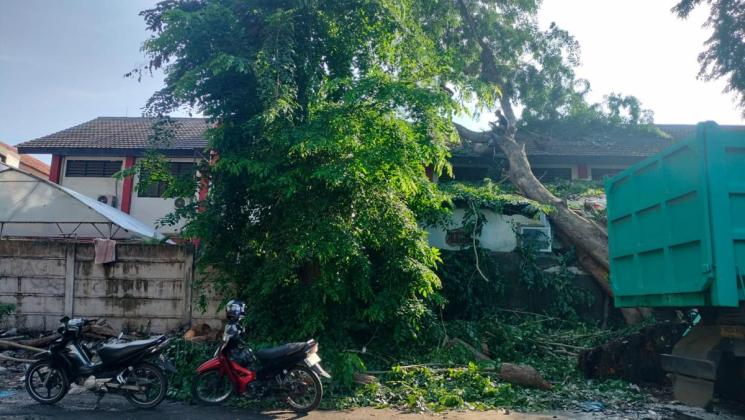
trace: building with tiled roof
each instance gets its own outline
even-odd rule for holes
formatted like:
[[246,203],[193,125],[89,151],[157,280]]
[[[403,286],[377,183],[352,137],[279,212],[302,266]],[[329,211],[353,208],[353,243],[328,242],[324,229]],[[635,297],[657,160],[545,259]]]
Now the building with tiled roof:
[[[204,133],[208,126],[207,118],[172,118],[165,120],[142,117],[100,117],[67,129],[19,144],[18,149],[23,153],[52,154],[52,164],[48,174],[50,180],[119,209],[155,227],[161,218],[172,212],[174,208],[185,204],[184,199],[169,199],[160,197],[167,186],[163,183],[152,184],[145,189],[136,188],[140,181],[137,177],[115,178],[115,174],[124,169],[131,167],[150,150],[156,150],[170,161],[172,171],[179,176],[194,173],[196,164],[203,155],[207,144]],[[162,226],[161,231],[167,234],[178,234],[180,226]],[[205,190],[198,194],[206,194]]]
[[16,147],[11,146],[0,141],[0,162],[12,167],[15,167],[23,170],[45,179],[49,177],[50,168],[47,164],[31,156],[19,153]]
[[192,157],[201,155],[207,144],[204,133],[208,125],[205,118],[170,118],[172,134],[156,138],[154,134],[153,125],[158,119],[143,117],[100,117],[61,131],[22,143],[18,147],[25,153],[46,153],[64,155],[102,156],[123,155],[141,156],[149,149],[156,149],[168,156]]
[[[656,130],[630,132],[621,130],[602,133],[587,133],[581,138],[554,137],[525,130],[518,130],[517,140],[525,146],[527,156],[536,175],[543,180],[564,179],[592,179],[597,180],[616,174],[630,165],[657,153],[663,149],[681,140],[695,135],[696,125],[656,124]],[[489,134],[471,131],[459,125],[460,143],[451,149],[453,156],[451,161],[456,179],[475,181],[495,174],[488,174],[488,168],[493,168],[495,161],[503,162],[504,158],[499,149],[495,152],[489,144],[490,140]],[[745,126],[720,126],[726,130],[745,130]]]
[[[100,117],[73,127],[17,145],[21,153],[52,154],[52,164],[49,179],[94,198],[104,201],[141,220],[154,224],[181,203],[175,200],[161,198],[164,185],[156,185],[144,191],[137,190],[138,179],[114,179],[112,175],[135,164],[148,150],[155,149],[171,161],[173,172],[181,174],[194,170],[195,163],[204,156],[207,143],[204,134],[209,125],[208,119],[199,118],[172,118],[167,139],[155,135],[154,124],[157,119],[140,117]],[[664,134],[640,131],[630,134],[623,131],[585,134],[581,140],[564,135],[561,139],[520,129],[518,140],[525,144],[528,157],[534,171],[539,178],[545,181],[560,179],[599,179],[612,175],[678,141],[694,134],[696,125],[656,125]],[[452,161],[455,179],[467,181],[478,181],[502,176],[490,172],[504,164],[504,158],[489,145],[489,135],[459,127],[461,142],[452,148]],[[162,227],[164,233],[177,233],[177,227]],[[745,126],[732,126],[725,129],[745,130]]]

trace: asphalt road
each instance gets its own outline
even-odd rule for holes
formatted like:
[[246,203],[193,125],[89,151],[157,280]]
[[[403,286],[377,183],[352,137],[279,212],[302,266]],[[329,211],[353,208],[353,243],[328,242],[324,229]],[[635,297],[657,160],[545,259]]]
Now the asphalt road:
[[165,420],[163,419],[196,420],[210,419],[221,420],[253,420],[278,418],[277,416],[251,412],[245,409],[217,406],[213,407],[209,406],[190,405],[174,401],[165,401],[155,409],[143,410],[134,409],[125,398],[117,395],[109,395],[103,398],[96,409],[95,404],[96,397],[91,394],[68,395],[60,402],[54,405],[42,405],[35,402],[22,390],[17,390],[14,396],[0,399],[0,419],[44,420],[49,419],[75,420],[90,419],[113,420],[142,419]]
[[39,404],[34,401],[21,389],[14,389],[11,396],[0,394],[0,419],[25,420],[44,420],[48,419],[75,420],[114,420],[143,419],[164,420],[168,419],[187,420],[256,420],[272,419],[285,420],[303,418],[307,420],[371,420],[392,419],[415,420],[563,420],[571,419],[590,420],[648,419],[653,420],[732,420],[745,418],[740,414],[733,412],[711,412],[684,406],[657,406],[650,410],[643,409],[633,413],[587,413],[566,411],[538,414],[529,414],[500,411],[476,412],[459,411],[434,414],[414,414],[388,409],[359,408],[346,411],[315,411],[306,416],[300,416],[290,411],[257,412],[247,409],[222,406],[191,405],[180,402],[167,400],[157,407],[149,410],[140,410],[132,408],[125,398],[117,395],[108,395],[95,407],[95,396],[89,393],[67,396],[59,403],[49,406]]
[[394,419],[417,420],[491,420],[495,419],[510,420],[550,420],[583,419],[598,420],[598,417],[575,416],[568,413],[542,414],[528,414],[500,411],[478,412],[455,412],[434,414],[421,414],[405,413],[390,409],[359,408],[347,411],[315,411],[306,416],[301,416],[289,411],[256,412],[249,409],[243,409],[221,406],[212,406],[190,405],[175,401],[165,401],[156,408],[148,410],[134,410],[122,396],[110,395],[101,400],[99,407],[95,408],[95,397],[91,394],[69,395],[55,405],[47,406],[36,403],[22,390],[14,390],[14,395],[0,398],[0,419],[27,420],[44,420],[48,419],[75,420],[93,419],[100,420],[156,419],[161,420],[171,419],[184,420],[257,420],[271,419],[286,420],[302,418],[306,420],[375,420]]

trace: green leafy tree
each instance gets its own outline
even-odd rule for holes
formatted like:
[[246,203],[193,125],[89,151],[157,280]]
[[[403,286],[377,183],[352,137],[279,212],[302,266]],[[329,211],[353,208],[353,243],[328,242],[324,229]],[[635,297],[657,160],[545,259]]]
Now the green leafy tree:
[[[318,333],[333,334],[340,345],[350,339],[365,342],[377,333],[400,339],[413,336],[429,313],[428,299],[437,301],[439,281],[432,269],[440,259],[418,223],[437,219],[446,198],[425,176],[425,167],[447,171],[448,142],[456,137],[481,138],[508,157],[510,181],[527,197],[555,209],[551,216],[557,227],[577,245],[579,259],[608,291],[607,235],[603,228],[571,211],[533,176],[517,130],[554,130],[558,127],[613,128],[647,127],[652,118],[633,97],[610,95],[604,104],[589,104],[585,96],[590,86],[573,74],[580,57],[576,40],[553,24],[545,31],[537,25],[538,0],[354,0],[338,2],[311,0],[168,0],[142,13],[153,36],[143,44],[151,67],[165,69],[166,86],[149,100],[148,111],[159,116],[185,105],[208,116],[215,125],[207,132],[216,162],[199,166],[212,184],[207,201],[182,208],[175,216],[187,218],[186,233],[202,239],[204,253],[200,261],[226,291],[248,298],[254,334],[270,340]],[[499,119],[488,132],[477,133],[452,125],[452,117],[465,104],[475,104],[474,115],[493,112]],[[167,195],[193,195],[197,179],[189,185],[168,189]]]
[[[560,233],[577,248],[579,261],[593,276],[601,287],[610,295],[607,233],[604,228],[569,209],[564,201],[554,195],[533,175],[523,144],[517,134],[520,130],[529,131],[534,127],[542,131],[558,125],[627,130],[650,130],[651,114],[643,111],[635,98],[618,95],[610,95],[604,104],[592,105],[585,98],[590,84],[577,78],[573,69],[579,62],[579,46],[570,34],[553,24],[544,31],[537,23],[538,0],[443,0],[435,2],[441,10],[431,18],[422,17],[426,27],[438,27],[426,21],[432,19],[447,23],[443,32],[427,31],[436,38],[434,45],[441,47],[440,55],[457,57],[448,68],[453,71],[443,77],[457,93],[475,103],[477,112],[493,112],[498,119],[491,130],[478,133],[458,126],[460,136],[470,141],[477,140],[503,153],[509,165],[507,173],[512,184],[526,197],[554,208],[551,218]],[[629,323],[641,320],[642,312],[624,308],[624,314]]]
[[743,109],[743,116],[745,116],[745,0],[682,0],[671,10],[681,18],[687,18],[694,9],[704,3],[708,4],[710,8],[710,14],[704,26],[711,28],[712,32],[705,44],[705,50],[699,54],[698,59],[701,66],[698,77],[707,81],[723,78],[727,80],[726,91],[733,92],[736,96],[739,107]]
[[[201,238],[201,262],[225,293],[247,299],[252,335],[267,340],[297,339],[318,333],[334,339],[337,346],[347,345],[351,339],[366,342],[376,330],[379,337],[411,338],[429,314],[431,300],[438,301],[439,280],[433,270],[439,258],[417,221],[424,215],[437,215],[444,198],[424,174],[428,165],[441,170],[447,166],[448,142],[456,136],[450,120],[459,105],[439,84],[444,59],[434,54],[433,40],[421,33],[422,28],[410,22],[412,9],[422,6],[413,1],[357,0],[334,2],[307,0],[216,0],[212,1],[168,0],[142,13],[152,35],[143,45],[151,69],[164,69],[166,86],[150,98],[147,111],[160,116],[185,105],[208,116],[213,125],[207,133],[214,163],[199,165],[203,176],[208,176],[211,186],[207,200],[182,208],[175,217],[187,218],[186,235]],[[193,196],[197,180],[167,194]]]

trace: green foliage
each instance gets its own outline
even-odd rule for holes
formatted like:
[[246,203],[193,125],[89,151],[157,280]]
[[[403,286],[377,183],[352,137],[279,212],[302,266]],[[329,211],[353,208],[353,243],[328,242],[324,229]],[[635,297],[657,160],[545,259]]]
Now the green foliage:
[[[478,409],[511,408],[524,410],[577,409],[580,403],[588,401],[601,401],[611,408],[632,406],[644,401],[649,397],[624,381],[611,380],[603,381],[585,380],[576,368],[575,352],[583,348],[591,347],[629,333],[630,329],[602,330],[583,323],[539,314],[504,311],[477,321],[453,321],[442,324],[449,337],[458,337],[477,349],[487,349],[494,362],[474,363],[471,351],[462,347],[434,346],[429,354],[419,356],[429,364],[407,368],[394,365],[388,373],[380,376],[381,382],[360,387],[354,394],[332,395],[326,403],[336,407],[361,406],[385,407],[390,406],[419,411],[438,411],[446,409]],[[505,362],[527,364],[536,368],[541,375],[554,386],[552,391],[544,391],[505,383],[497,375],[500,364]]]
[[601,401],[608,406],[616,409],[636,406],[648,400],[648,396],[623,381],[588,381],[577,378],[555,383],[553,391],[545,391],[517,386],[500,381],[495,372],[479,368],[471,363],[466,369],[447,369],[438,372],[426,367],[404,370],[396,369],[380,383],[367,384],[352,396],[328,402],[339,408],[352,406],[393,407],[416,411],[438,411],[458,409],[485,410],[503,408],[536,411],[559,409],[579,409],[581,403],[588,401]]
[[216,343],[205,344],[188,341],[181,338],[174,338],[171,344],[164,353],[177,369],[177,373],[169,374],[169,383],[168,396],[172,398],[187,400],[191,400],[191,390],[193,378],[195,377],[196,368],[202,363],[211,358],[217,345]]
[[480,370],[475,364],[471,363],[464,369],[447,369],[443,372],[435,372],[425,367],[405,370],[395,366],[385,380],[384,385],[372,384],[363,389],[359,396],[376,405],[389,405],[417,411],[441,411],[449,409],[507,407],[515,405],[518,394],[512,385],[499,382]]
[[528,215],[534,215],[539,212],[550,213],[552,209],[550,206],[543,205],[527,198],[519,194],[509,185],[499,184],[489,179],[485,179],[479,184],[459,182],[444,182],[439,184],[440,190],[447,195],[453,204],[465,204],[466,207],[479,209],[490,210],[496,213],[503,213],[508,206],[511,212],[519,210]]
[[455,319],[476,320],[493,315],[505,308],[517,309],[570,319],[579,319],[581,314],[586,312],[594,300],[590,292],[577,286],[575,282],[575,275],[567,269],[573,259],[573,254],[559,255],[554,263],[558,269],[547,273],[539,263],[540,254],[529,248],[517,248],[517,258],[510,255],[503,256],[479,249],[479,264],[489,281],[482,278],[475,270],[475,257],[472,250],[442,252],[443,263],[437,272],[443,283],[442,293],[448,302],[443,311],[446,319]]
[[604,186],[602,181],[586,180],[572,180],[570,181],[560,180],[544,184],[546,188],[553,194],[565,200],[575,200],[583,198],[596,197],[604,195]]
[[12,304],[8,304],[0,303],[0,323],[2,323],[8,315],[12,314],[15,310],[15,306]]
[[712,29],[711,35],[705,44],[706,49],[697,56],[700,64],[699,78],[708,81],[723,78],[727,80],[726,91],[734,93],[740,107],[745,117],[745,55],[745,0],[682,0],[671,10],[682,18],[687,18],[692,11],[703,3],[709,4],[710,14],[704,26]]
[[[252,337],[271,342],[320,335],[339,345],[367,338],[371,330],[385,325],[384,333],[396,342],[415,337],[437,296],[440,283],[433,270],[440,257],[429,247],[418,216],[440,212],[445,197],[424,176],[427,165],[441,170],[447,166],[448,143],[455,135],[449,120],[459,104],[439,87],[445,58],[432,53],[433,43],[412,20],[430,6],[416,1],[358,0],[345,2],[280,2],[216,0],[203,2],[181,1],[163,2],[143,14],[153,35],[143,46],[153,68],[164,68],[167,85],[152,97],[147,108],[156,115],[185,105],[195,108],[216,123],[209,133],[210,147],[220,158],[208,169],[212,184],[207,202],[188,205],[167,222],[186,218],[185,235],[202,238],[201,267],[210,267],[211,279],[223,292],[248,299]],[[189,186],[170,195],[192,196],[197,180]]]
[[565,317],[571,319],[577,319],[581,310],[589,308],[594,300],[590,292],[579,288],[575,284],[575,275],[568,270],[568,264],[574,260],[574,256],[571,252],[558,257],[558,270],[551,273],[546,272],[537,262],[538,256],[536,251],[528,247],[519,247],[517,251],[520,256],[520,287],[535,297],[530,304],[539,306],[543,309],[531,308],[531,310],[560,317]]

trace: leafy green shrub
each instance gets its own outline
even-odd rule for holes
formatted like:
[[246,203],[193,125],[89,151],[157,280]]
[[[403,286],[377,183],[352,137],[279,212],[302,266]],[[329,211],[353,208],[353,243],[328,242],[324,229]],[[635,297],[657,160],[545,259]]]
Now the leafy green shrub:
[[185,340],[181,338],[175,338],[165,352],[166,357],[175,365],[177,372],[169,375],[169,383],[168,396],[172,398],[187,400],[191,400],[191,386],[198,366],[212,357],[217,344],[215,343],[198,343]]
[[15,311],[15,306],[11,304],[6,304],[0,303],[0,323],[4,322],[6,317]]
[[[460,338],[472,347],[487,352],[493,361],[475,363],[472,351],[463,346],[433,345],[428,352],[421,352],[406,361],[427,361],[427,366],[420,365],[408,368],[397,366],[388,368],[378,361],[384,349],[374,348],[369,351],[375,358],[362,355],[367,365],[390,371],[380,376],[380,382],[359,387],[354,393],[330,394],[327,406],[341,407],[358,406],[385,407],[389,406],[418,411],[438,411],[448,409],[478,409],[511,408],[530,410],[577,408],[579,403],[590,400],[603,401],[608,407],[632,406],[647,399],[646,395],[624,381],[612,380],[604,381],[586,380],[576,368],[576,352],[629,333],[630,329],[604,330],[581,322],[525,312],[502,312],[476,321],[451,321],[442,323],[442,333],[451,338]],[[550,392],[513,385],[500,380],[497,374],[500,364],[506,362],[531,365],[555,387]]]
[[594,300],[590,292],[575,285],[575,275],[567,269],[574,259],[572,252],[557,257],[558,271],[547,273],[538,263],[539,254],[530,248],[517,248],[517,256],[498,255],[479,248],[479,265],[481,270],[487,277],[488,281],[478,274],[475,267],[476,259],[472,249],[460,251],[441,251],[441,257],[443,262],[437,270],[443,285],[442,294],[448,302],[443,311],[446,319],[478,320],[507,308],[540,313],[552,316],[579,319],[579,315],[590,307]]

